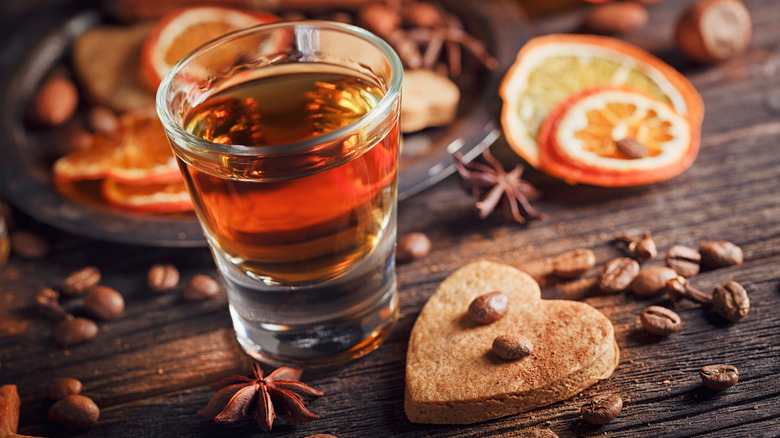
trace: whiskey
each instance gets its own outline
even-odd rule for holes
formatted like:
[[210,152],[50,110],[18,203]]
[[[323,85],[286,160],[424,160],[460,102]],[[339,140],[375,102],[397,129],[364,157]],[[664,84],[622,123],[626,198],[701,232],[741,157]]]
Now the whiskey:
[[[318,72],[304,71],[256,78],[220,91],[193,108],[185,117],[184,128],[193,134],[214,143],[245,146],[246,155],[223,157],[218,166],[199,166],[179,156],[179,162],[200,219],[213,247],[247,275],[268,284],[310,284],[325,281],[341,275],[370,254],[381,240],[393,215],[396,184],[396,158],[399,136],[397,123],[385,136],[367,143],[358,135],[317,145],[319,137],[355,123],[368,113],[385,94],[380,85],[345,70],[330,69]],[[285,145],[307,141],[315,145],[309,153],[284,154]],[[279,148],[279,154],[269,153],[269,148]],[[291,168],[296,176],[288,177]]]

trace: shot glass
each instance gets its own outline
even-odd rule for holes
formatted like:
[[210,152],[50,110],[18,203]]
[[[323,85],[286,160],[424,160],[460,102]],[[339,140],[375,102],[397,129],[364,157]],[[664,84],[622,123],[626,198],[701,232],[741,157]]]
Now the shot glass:
[[204,45],[181,60],[164,78],[156,96],[157,110],[195,206],[195,210],[227,289],[230,312],[239,343],[254,358],[273,365],[318,366],[335,364],[367,354],[377,348],[391,330],[398,316],[395,267],[398,146],[402,64],[392,48],[373,34],[351,25],[318,21],[274,23],[238,31]]

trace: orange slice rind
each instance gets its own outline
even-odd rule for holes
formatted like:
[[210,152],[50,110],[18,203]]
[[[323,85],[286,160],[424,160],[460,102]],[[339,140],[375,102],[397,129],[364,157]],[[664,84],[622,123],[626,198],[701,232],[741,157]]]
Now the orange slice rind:
[[167,71],[180,59],[203,44],[226,34],[234,31],[267,23],[279,21],[279,17],[265,11],[250,11],[221,6],[202,5],[183,8],[166,15],[153,28],[143,44],[141,59],[144,75],[151,86],[157,88]]
[[[604,186],[629,186],[647,184],[665,180],[685,171],[693,162],[697,155],[699,147],[699,131],[693,127],[689,118],[681,116],[669,105],[643,93],[627,89],[611,88],[595,88],[578,93],[556,107],[540,128],[539,138],[539,161],[541,169],[552,175],[568,181]],[[647,156],[639,158],[632,158],[625,155],[618,149],[616,143],[623,138],[633,138],[646,147]]]
[[101,181],[101,193],[108,204],[129,211],[152,213],[162,213],[181,212],[193,210],[193,204],[183,181],[167,184],[149,184],[145,185],[125,184],[108,178]]
[[116,135],[95,134],[94,146],[88,150],[70,153],[56,160],[53,166],[53,180],[58,183],[90,179],[111,178],[119,182],[130,184],[168,183],[182,181],[181,175],[175,158],[170,148],[164,129],[153,108],[145,108],[125,113],[120,119],[120,128]]
[[688,118],[697,129],[703,118],[703,105],[700,95],[685,77],[667,64],[645,51],[633,45],[613,38],[589,35],[554,34],[533,38],[519,51],[515,63],[510,67],[501,84],[500,94],[504,102],[501,117],[502,125],[506,138],[513,150],[534,167],[540,167],[538,135],[540,128],[554,108],[574,94],[591,88],[603,86],[623,87],[642,92],[660,101],[670,104],[677,113]]

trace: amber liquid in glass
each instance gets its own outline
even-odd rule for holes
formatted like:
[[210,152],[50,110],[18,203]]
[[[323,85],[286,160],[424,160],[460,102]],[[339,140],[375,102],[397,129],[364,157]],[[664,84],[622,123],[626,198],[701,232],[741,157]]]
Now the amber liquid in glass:
[[[353,138],[333,147],[316,148],[310,153],[259,159],[251,155],[251,147],[283,145],[317,137],[354,123],[372,109],[385,93],[381,87],[363,78],[337,72],[299,72],[255,79],[220,91],[192,110],[185,118],[185,129],[197,136],[215,143],[247,146],[250,156],[222,158],[221,165],[206,169],[193,167],[180,158],[179,163],[191,193],[199,216],[213,245],[248,275],[269,284],[309,284],[328,280],[341,275],[357,262],[369,256],[380,240],[394,210],[398,133],[397,123],[390,133],[372,145],[361,144]],[[291,178],[279,176],[279,166],[314,169]]]

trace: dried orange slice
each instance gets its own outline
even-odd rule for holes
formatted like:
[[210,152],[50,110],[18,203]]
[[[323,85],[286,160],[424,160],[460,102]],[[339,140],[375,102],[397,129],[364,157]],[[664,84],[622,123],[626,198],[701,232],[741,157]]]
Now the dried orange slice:
[[111,178],[119,182],[130,184],[170,183],[182,180],[176,160],[171,150],[164,130],[153,107],[147,107],[124,114],[120,119],[120,130],[113,136],[96,134],[93,147],[89,150],[70,153],[56,160],[53,166],[53,179],[57,183],[90,179]]
[[205,43],[228,33],[241,29],[272,22],[279,21],[279,17],[267,12],[259,11],[249,11],[219,6],[193,6],[174,11],[161,19],[152,30],[143,44],[141,60],[144,74],[147,80],[154,88],[158,87],[163,77],[175,63],[193,50]]
[[[628,186],[646,184],[665,180],[682,172],[692,164],[697,155],[699,147],[699,127],[693,127],[689,119],[680,115],[669,105],[643,93],[625,89],[609,88],[597,88],[580,92],[555,108],[541,127],[539,135],[539,159],[542,170],[565,180],[603,186]],[[616,143],[627,139],[638,142],[642,151],[642,155],[632,155]]]
[[687,79],[671,67],[642,49],[620,40],[601,36],[554,34],[533,38],[519,52],[515,62],[508,71],[501,85],[500,94],[504,101],[501,118],[504,132],[509,143],[518,154],[535,167],[539,167],[539,148],[537,138],[541,125],[556,106],[577,92],[599,86],[616,86],[630,88],[647,94],[672,106],[676,112],[689,118],[694,125],[699,125],[703,117],[703,104],[700,96]]
[[156,213],[180,212],[193,210],[193,204],[183,181],[167,184],[150,184],[144,185],[124,184],[108,178],[101,181],[101,192],[104,198],[110,205],[130,211]]

